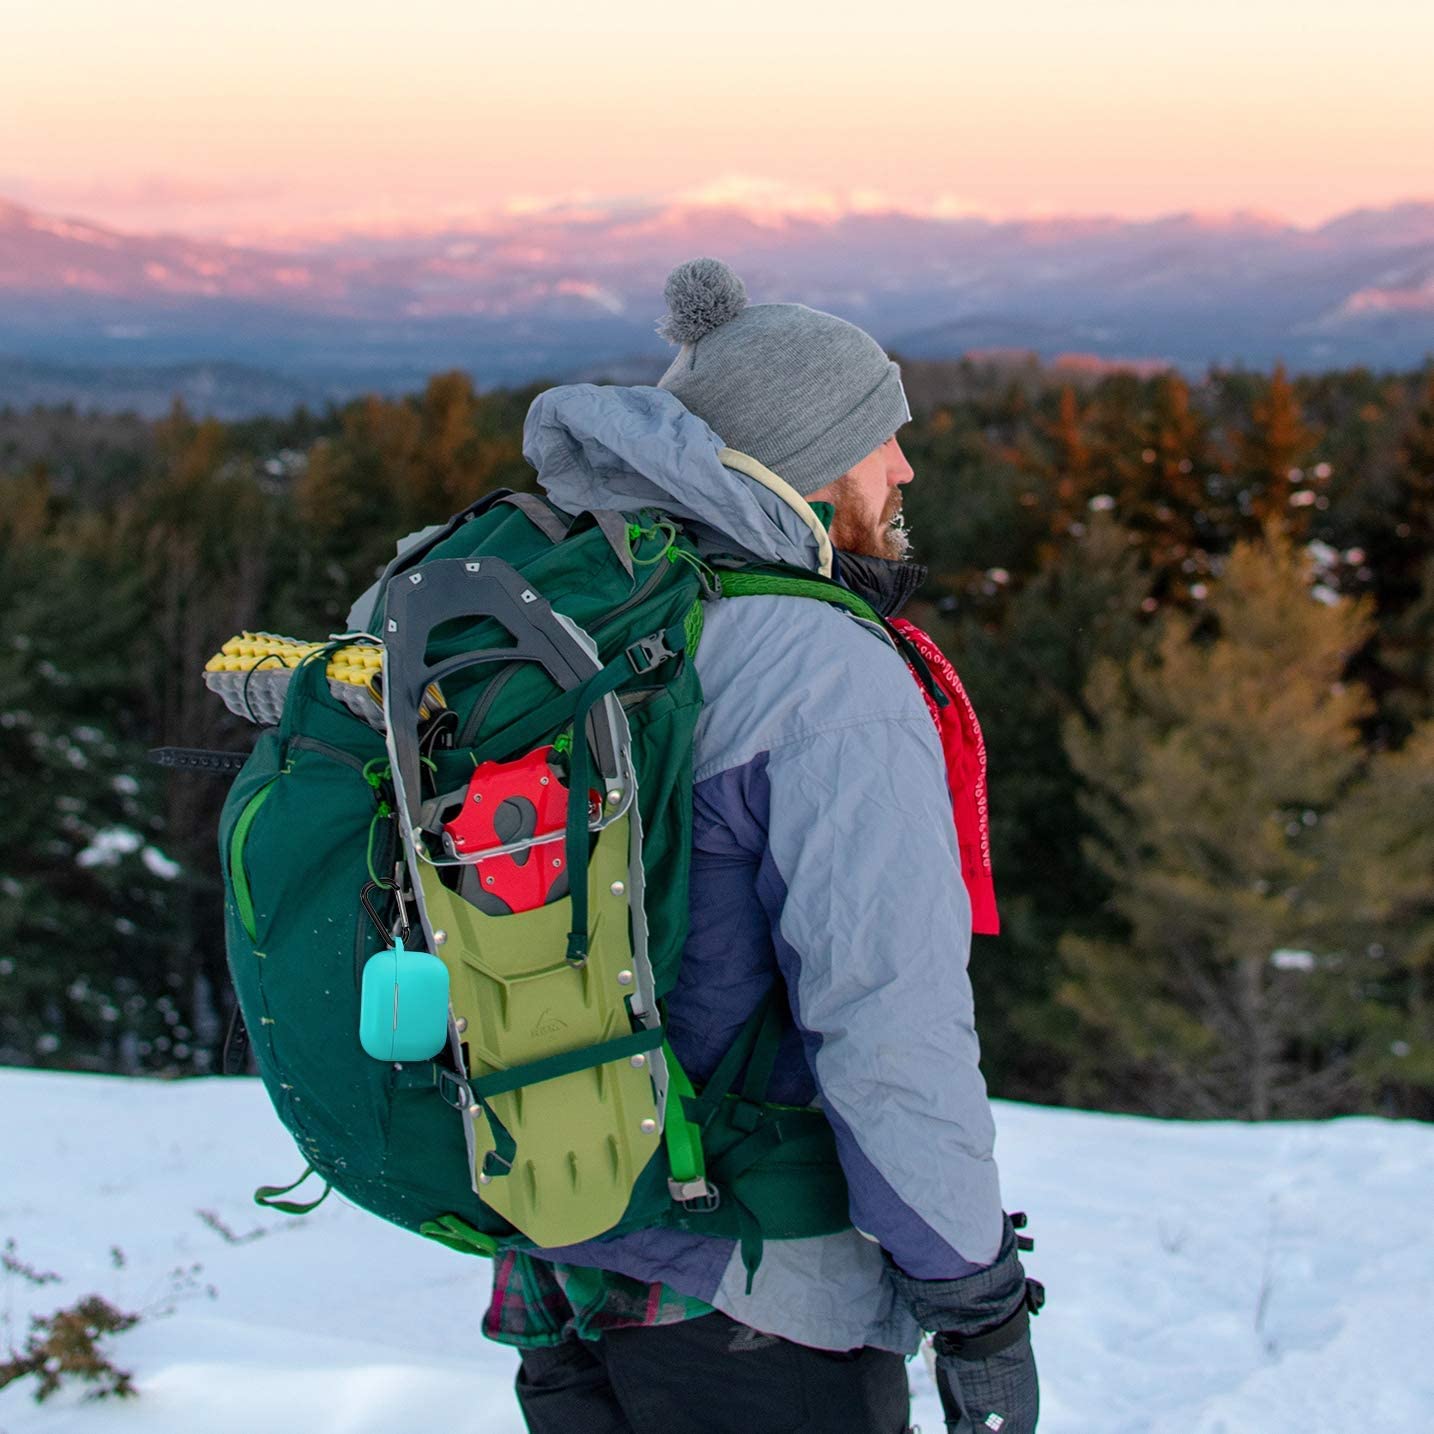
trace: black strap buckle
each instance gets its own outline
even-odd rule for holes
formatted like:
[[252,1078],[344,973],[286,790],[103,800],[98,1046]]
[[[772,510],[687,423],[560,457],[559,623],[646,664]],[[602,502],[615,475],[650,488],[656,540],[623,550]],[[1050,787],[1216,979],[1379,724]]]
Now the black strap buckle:
[[466,1112],[473,1103],[473,1096],[467,1083],[454,1072],[444,1067],[438,1067],[436,1071],[436,1084],[439,1095],[447,1105],[456,1110]]
[[635,675],[644,675],[652,671],[664,661],[677,655],[668,643],[664,634],[659,632],[640,638],[626,648],[625,655]]
[[510,1173],[513,1167],[512,1161],[505,1159],[495,1150],[488,1151],[485,1156],[482,1167],[482,1176],[489,1180],[506,1176]]

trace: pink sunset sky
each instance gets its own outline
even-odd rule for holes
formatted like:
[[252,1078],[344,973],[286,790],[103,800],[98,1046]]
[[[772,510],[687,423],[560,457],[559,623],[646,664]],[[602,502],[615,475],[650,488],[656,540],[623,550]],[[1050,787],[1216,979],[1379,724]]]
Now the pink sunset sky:
[[0,54],[0,197],[129,229],[162,228],[246,238],[359,226],[425,227],[562,201],[734,196],[753,204],[820,212],[863,207],[1006,216],[1259,210],[1308,225],[1355,207],[1434,197],[1434,13],[1430,0],[1031,0],[837,4],[830,0],[725,0],[721,6],[553,0],[532,7],[473,0],[246,0],[241,6],[158,0],[49,0],[7,11]]

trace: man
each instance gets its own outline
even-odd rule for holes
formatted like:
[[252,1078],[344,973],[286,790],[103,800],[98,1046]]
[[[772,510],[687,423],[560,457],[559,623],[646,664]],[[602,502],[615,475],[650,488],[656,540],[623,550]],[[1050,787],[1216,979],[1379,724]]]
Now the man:
[[[822,1108],[832,1125],[850,1194],[851,1230],[818,1238],[768,1242],[750,1286],[735,1242],[662,1229],[499,1262],[485,1333],[523,1348],[517,1392],[532,1434],[667,1434],[782,1431],[900,1434],[909,1409],[904,1361],[934,1329],[949,1428],[1022,1434],[1035,1427],[1037,1387],[1027,1325],[1028,1289],[1013,1228],[1002,1212],[966,968],[971,928],[940,744],[919,688],[885,636],[832,605],[802,597],[758,596],[711,603],[696,661],[705,703],[695,739],[690,933],[667,1017],[672,1048],[699,1087],[775,982],[789,1018],[769,1090],[775,1102]],[[897,367],[860,328],[797,304],[748,305],[740,280],[717,260],[695,260],[672,273],[663,333],[682,347],[657,388],[566,387],[540,394],[528,416],[524,449],[550,499],[565,510],[663,508],[710,554],[818,568],[824,536],[809,503],[832,503],[837,576],[889,616],[920,580],[904,557],[900,491],[914,476],[895,435],[910,416]],[[758,461],[735,468],[727,448]]]

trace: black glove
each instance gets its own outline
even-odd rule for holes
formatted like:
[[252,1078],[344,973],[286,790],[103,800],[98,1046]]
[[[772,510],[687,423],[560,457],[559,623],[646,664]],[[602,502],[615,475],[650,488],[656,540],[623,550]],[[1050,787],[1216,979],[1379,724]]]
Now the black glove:
[[899,1295],[923,1329],[935,1332],[937,1382],[949,1432],[962,1434],[1034,1434],[1039,1412],[1039,1386],[1028,1321],[1044,1304],[1044,1288],[1036,1281],[1027,1279],[1018,1253],[1033,1243],[1015,1232],[1026,1224],[1024,1214],[1007,1217],[998,1259],[989,1267],[955,1280],[917,1280],[892,1266],[891,1273]]

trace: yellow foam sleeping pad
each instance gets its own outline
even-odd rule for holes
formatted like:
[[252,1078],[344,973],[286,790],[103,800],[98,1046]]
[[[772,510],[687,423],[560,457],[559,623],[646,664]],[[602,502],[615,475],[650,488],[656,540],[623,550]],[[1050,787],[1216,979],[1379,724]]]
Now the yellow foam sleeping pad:
[[[303,640],[271,633],[245,631],[230,639],[204,664],[205,685],[222,697],[229,709],[251,721],[269,724],[278,723],[292,670],[330,644]],[[325,669],[331,691],[368,723],[382,730],[381,676],[383,669],[383,648],[377,641],[352,643],[330,651]],[[425,716],[445,704],[440,689],[435,685],[428,687],[428,701],[419,712]]]

